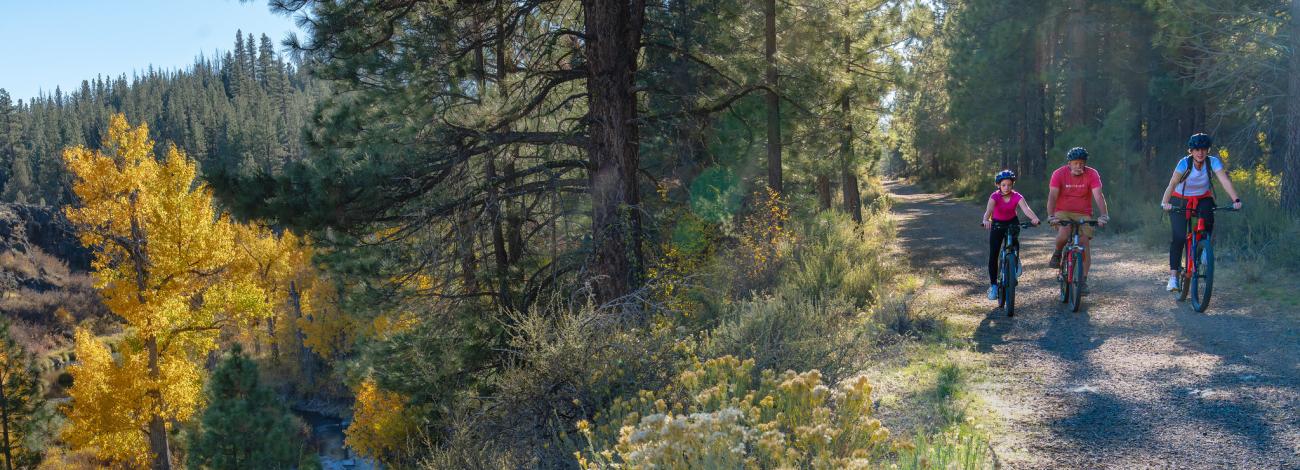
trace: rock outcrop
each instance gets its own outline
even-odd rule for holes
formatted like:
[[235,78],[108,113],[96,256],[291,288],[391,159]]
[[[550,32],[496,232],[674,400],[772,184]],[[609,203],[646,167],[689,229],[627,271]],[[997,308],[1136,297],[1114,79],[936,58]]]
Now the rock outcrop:
[[71,270],[83,272],[88,271],[92,255],[90,251],[81,246],[74,228],[58,208],[22,204],[0,203],[0,253],[11,250],[17,253],[28,253],[33,246],[67,263]]

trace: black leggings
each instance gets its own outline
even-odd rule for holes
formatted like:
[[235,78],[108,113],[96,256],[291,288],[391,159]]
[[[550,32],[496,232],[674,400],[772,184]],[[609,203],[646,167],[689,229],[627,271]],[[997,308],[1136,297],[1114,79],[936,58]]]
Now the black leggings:
[[993,221],[990,232],[989,247],[989,256],[988,267],[990,279],[990,284],[996,284],[999,271],[999,258],[1002,242],[1008,230],[1012,230],[1012,238],[1013,246],[1018,247],[1018,235],[1020,230],[1018,218],[1014,218],[1008,221]]
[[[1181,269],[1180,263],[1185,246],[1187,225],[1186,213],[1182,209],[1187,205],[1185,200],[1174,200],[1173,205],[1175,209],[1170,211],[1171,225],[1171,240],[1169,254],[1169,263],[1170,269],[1176,271]],[[1216,206],[1213,198],[1204,198],[1199,201],[1196,210],[1198,214],[1205,222],[1205,231],[1208,233],[1212,231],[1214,222],[1214,214],[1213,210]]]

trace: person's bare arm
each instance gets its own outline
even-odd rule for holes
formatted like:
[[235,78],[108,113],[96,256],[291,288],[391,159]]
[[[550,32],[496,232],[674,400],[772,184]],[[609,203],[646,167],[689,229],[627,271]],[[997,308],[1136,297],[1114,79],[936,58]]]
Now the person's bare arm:
[[1038,225],[1040,222],[1039,218],[1036,215],[1032,210],[1026,200],[1022,198],[1019,202],[1019,206],[1022,211],[1030,217],[1031,221],[1034,225]]
[[1173,189],[1178,182],[1181,175],[1176,169],[1171,176],[1170,180],[1162,196],[1161,203],[1161,208],[1167,211],[1172,209],[1172,206],[1169,202]]
[[1226,167],[1215,172],[1224,188],[1228,193],[1233,203],[1233,209],[1241,209],[1241,204],[1238,200],[1238,195],[1227,173]]
[[991,228],[991,214],[994,207],[994,200],[990,198],[986,205],[986,209],[982,218],[981,225],[987,229]]
[[1056,208],[1056,202],[1059,196],[1060,191],[1059,187],[1050,187],[1046,207],[1049,222],[1055,219]]
[[1093,197],[1097,204],[1101,214],[1098,220],[1100,226],[1104,226],[1109,220],[1109,216],[1108,209],[1102,188],[1098,187],[1092,189]]

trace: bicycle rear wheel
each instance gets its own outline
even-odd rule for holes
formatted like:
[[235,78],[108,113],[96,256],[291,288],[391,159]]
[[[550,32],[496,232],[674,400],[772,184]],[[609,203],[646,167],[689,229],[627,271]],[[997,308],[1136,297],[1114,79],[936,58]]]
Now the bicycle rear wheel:
[[1071,269],[1072,273],[1070,277],[1069,296],[1071,311],[1078,312],[1081,304],[1081,289],[1080,285],[1083,281],[1083,269],[1084,267],[1081,253],[1077,251],[1070,254],[1071,258]]
[[1002,294],[1003,302],[1003,307],[1008,317],[1014,316],[1015,310],[1015,293],[1017,282],[1017,274],[1015,271],[1017,263],[1017,256],[1013,251],[1005,257],[1006,262],[1004,263],[1002,276],[1003,280]]
[[1208,236],[1205,240],[1198,241],[1193,251],[1198,264],[1197,271],[1191,281],[1191,290],[1192,306],[1196,312],[1204,312],[1207,308],[1210,301],[1213,283],[1214,266],[1212,242]]

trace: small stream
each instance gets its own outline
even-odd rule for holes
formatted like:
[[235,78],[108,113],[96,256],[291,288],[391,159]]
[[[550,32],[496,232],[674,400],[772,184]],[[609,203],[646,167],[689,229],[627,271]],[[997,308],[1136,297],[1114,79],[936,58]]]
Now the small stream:
[[377,463],[363,457],[359,457],[347,447],[344,441],[345,437],[343,423],[340,418],[312,411],[297,409],[291,411],[311,427],[311,444],[319,450],[318,454],[325,470],[371,470],[381,468]]

